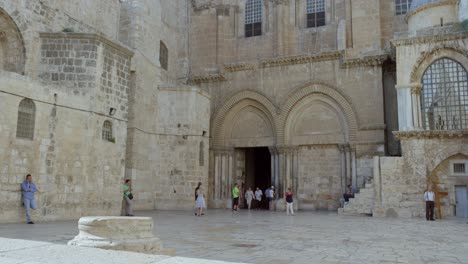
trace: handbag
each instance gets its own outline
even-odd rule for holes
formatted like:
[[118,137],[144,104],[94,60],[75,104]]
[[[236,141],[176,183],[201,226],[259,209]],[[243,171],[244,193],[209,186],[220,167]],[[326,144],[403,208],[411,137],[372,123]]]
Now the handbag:
[[130,200],[134,200],[132,199],[134,198],[132,193],[131,193],[127,196]]

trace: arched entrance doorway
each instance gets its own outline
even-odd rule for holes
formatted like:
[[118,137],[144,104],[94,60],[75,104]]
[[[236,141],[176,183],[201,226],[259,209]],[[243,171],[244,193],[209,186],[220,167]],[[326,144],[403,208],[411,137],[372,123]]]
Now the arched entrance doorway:
[[[244,194],[247,188],[251,187],[255,192],[255,186],[263,190],[272,184],[272,158],[271,147],[276,144],[276,132],[274,118],[274,107],[265,97],[253,92],[245,92],[232,98],[219,111],[214,121],[212,153],[212,170],[210,174],[210,206],[218,208],[230,208],[232,186],[236,183],[239,184],[241,193]],[[239,204],[243,205],[242,195]]]

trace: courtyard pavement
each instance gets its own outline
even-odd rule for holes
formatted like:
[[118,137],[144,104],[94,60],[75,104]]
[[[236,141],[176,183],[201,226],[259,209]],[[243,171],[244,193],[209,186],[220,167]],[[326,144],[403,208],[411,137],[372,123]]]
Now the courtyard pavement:
[[[298,212],[293,216],[288,216],[283,212],[253,211],[242,210],[236,213],[226,210],[209,210],[205,216],[197,217],[188,211],[156,211],[136,212],[137,215],[154,217],[155,225],[155,234],[162,240],[165,247],[175,248],[177,256],[237,262],[278,264],[285,263],[468,263],[468,219],[451,219],[440,221],[429,222],[424,219],[383,219],[368,217],[340,216],[335,213],[321,212]],[[77,234],[77,220],[60,222],[38,223],[34,225],[18,224],[0,224],[0,237],[41,241],[61,244],[65,244]]]

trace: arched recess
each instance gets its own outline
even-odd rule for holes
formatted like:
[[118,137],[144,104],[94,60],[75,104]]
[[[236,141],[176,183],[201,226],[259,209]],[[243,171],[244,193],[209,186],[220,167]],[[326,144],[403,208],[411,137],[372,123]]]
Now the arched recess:
[[441,155],[441,157],[444,156],[445,158],[438,162],[436,166],[432,168],[428,176],[427,181],[428,184],[436,184],[438,192],[446,193],[449,195],[440,195],[439,197],[442,217],[453,216],[455,215],[455,209],[457,204],[456,197],[456,186],[466,186],[468,182],[465,176],[454,176],[454,165],[458,163],[462,163],[466,165],[468,160],[468,155],[467,151],[463,152],[444,153],[450,156]]
[[[356,140],[358,125],[358,120],[352,106],[345,97],[334,88],[328,85],[322,83],[318,84],[310,84],[300,89],[290,97],[288,99],[283,106],[277,125],[277,138],[278,144],[284,144],[291,139],[286,140],[286,129],[288,129],[288,138],[291,134],[291,129],[295,129],[291,125],[298,121],[296,111],[292,112],[294,108],[313,111],[313,102],[318,103],[319,107],[316,107],[327,111],[328,116],[325,116],[327,120],[332,121],[333,117],[335,117],[335,121],[340,120],[341,124],[340,127],[343,133],[344,139],[351,143]],[[337,133],[334,132],[333,141],[338,141]],[[333,137],[322,137],[325,141],[330,141]],[[338,128],[336,124],[330,128],[336,129]],[[320,137],[317,137],[317,143],[320,143]]]
[[13,19],[9,16],[7,12],[0,8],[0,70],[2,70],[24,74],[25,60],[25,47],[23,39],[20,31]]
[[410,83],[421,83],[423,75],[426,70],[432,63],[441,58],[446,57],[454,60],[458,62],[466,69],[468,69],[468,50],[462,48],[457,46],[441,46],[433,49],[429,52],[424,52],[418,59],[412,69],[410,76]]
[[213,140],[213,146],[251,147],[256,146],[270,146],[275,144],[276,127],[275,124],[275,114],[276,108],[266,97],[258,93],[251,91],[243,91],[231,97],[220,109],[213,120],[212,130]]
[[348,125],[342,109],[333,99],[328,96],[318,93],[313,93],[299,101],[290,112],[285,124],[285,145],[301,145],[324,144],[343,144],[348,142]]

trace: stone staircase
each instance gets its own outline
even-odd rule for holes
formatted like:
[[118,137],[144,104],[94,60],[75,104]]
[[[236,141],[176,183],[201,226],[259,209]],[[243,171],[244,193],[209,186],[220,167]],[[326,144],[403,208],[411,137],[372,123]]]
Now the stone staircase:
[[355,198],[350,198],[348,203],[345,203],[343,208],[338,208],[338,214],[343,215],[367,215],[372,216],[374,204],[375,191],[374,188],[373,181],[369,181],[365,183],[365,187],[360,189],[359,193],[355,193]]

